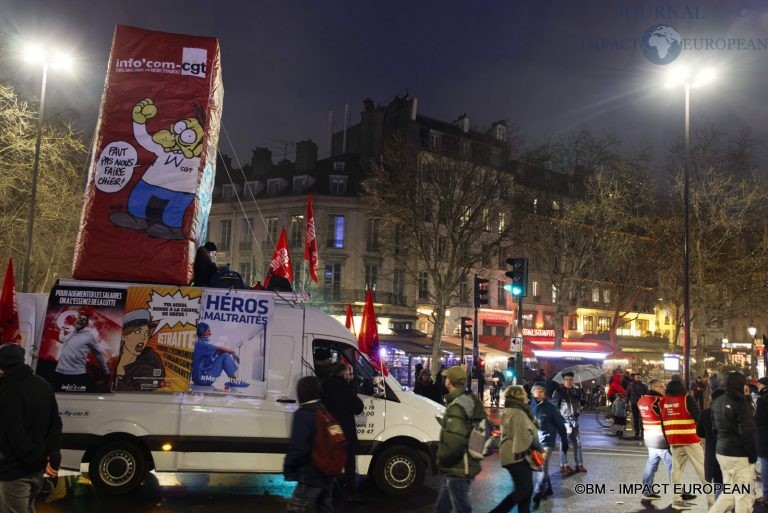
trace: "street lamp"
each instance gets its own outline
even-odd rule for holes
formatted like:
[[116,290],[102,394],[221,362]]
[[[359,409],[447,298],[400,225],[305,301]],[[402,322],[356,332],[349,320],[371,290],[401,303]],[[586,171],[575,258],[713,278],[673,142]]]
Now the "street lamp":
[[752,346],[750,354],[750,360],[751,374],[753,378],[756,376],[756,372],[757,368],[756,363],[756,341],[757,327],[751,326],[746,329],[748,333],[751,338]]
[[31,64],[42,66],[42,73],[40,101],[37,123],[34,160],[32,172],[29,212],[27,230],[26,251],[24,256],[23,265],[22,292],[29,292],[30,261],[33,243],[33,231],[36,209],[36,199],[40,152],[43,121],[47,76],[49,67],[55,69],[70,69],[72,61],[68,55],[59,51],[53,52],[38,44],[26,46],[23,57],[25,61]]
[[666,86],[671,87],[683,84],[685,93],[684,141],[685,142],[684,179],[683,201],[684,205],[684,225],[683,236],[684,260],[683,264],[684,306],[684,344],[685,386],[689,389],[691,376],[690,367],[691,334],[690,317],[690,278],[689,274],[690,268],[689,243],[689,169],[691,164],[690,147],[690,92],[692,88],[698,88],[714,80],[715,72],[711,67],[695,73],[684,67],[678,67],[671,70]]

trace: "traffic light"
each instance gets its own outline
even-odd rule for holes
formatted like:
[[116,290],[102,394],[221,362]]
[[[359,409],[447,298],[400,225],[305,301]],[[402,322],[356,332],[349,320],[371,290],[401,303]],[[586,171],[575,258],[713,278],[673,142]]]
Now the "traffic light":
[[460,333],[462,338],[467,337],[472,337],[472,318],[466,317],[461,317],[461,328]]
[[515,372],[515,358],[513,357],[508,357],[507,366],[507,368],[504,373],[507,380],[510,380],[514,378],[516,373]]
[[504,287],[505,289],[510,291],[516,297],[527,297],[528,271],[528,260],[525,258],[509,258],[505,261],[512,269],[504,274],[511,280],[511,283]]
[[476,307],[489,304],[489,280],[487,279],[479,278],[475,276],[474,281],[474,303]]

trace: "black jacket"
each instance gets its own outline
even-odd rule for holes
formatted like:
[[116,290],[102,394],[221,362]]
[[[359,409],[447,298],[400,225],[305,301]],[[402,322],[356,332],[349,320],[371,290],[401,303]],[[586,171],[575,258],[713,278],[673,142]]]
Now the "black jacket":
[[[704,450],[705,456],[704,460],[705,478],[708,482],[723,483],[722,472],[716,458],[716,451],[717,435],[714,429],[711,408],[703,409],[697,424],[696,432],[698,436],[704,440]],[[722,389],[716,389],[712,394],[712,402],[726,392]]]
[[552,401],[558,409],[564,420],[572,425],[574,425],[581,412],[584,400],[584,396],[581,389],[574,387],[569,389],[564,386],[560,385],[555,391],[552,397]]
[[717,442],[716,453],[726,456],[739,457],[748,457],[751,464],[756,462],[755,432],[750,399],[743,394],[743,388],[746,381],[744,375],[737,373],[729,373],[725,379],[725,393],[716,399],[711,405],[714,429],[717,433]]
[[316,409],[325,408],[319,401],[303,405],[294,413],[289,444],[284,461],[283,471],[285,479],[289,481],[294,481],[314,487],[324,487],[329,486],[333,478],[322,475],[312,463],[312,452],[316,427],[315,413]]
[[55,396],[49,383],[41,377],[34,375],[30,367],[22,364],[8,368],[0,380],[0,481],[11,481],[33,473],[42,472],[48,460],[54,468],[58,468],[61,460],[60,452],[62,441],[61,433],[62,425]]
[[430,381],[425,383],[421,380],[417,380],[413,390],[414,393],[428,398],[440,404],[442,401],[438,388],[438,384]]
[[756,432],[756,437],[757,455],[764,458],[768,458],[768,388],[764,388],[760,393],[760,395],[757,401],[757,405],[754,417],[754,421]]
[[338,422],[341,426],[348,443],[350,450],[356,450],[357,446],[357,436],[355,422],[355,416],[363,413],[364,405],[362,401],[358,396],[356,390],[340,376],[335,375],[327,378],[322,384],[322,402]]
[[[665,396],[672,396],[681,395],[688,393],[684,385],[681,381],[673,380],[667,384],[665,391]],[[695,399],[690,394],[686,394],[686,405],[687,409],[691,414],[695,422],[698,423],[701,412],[701,410]]]

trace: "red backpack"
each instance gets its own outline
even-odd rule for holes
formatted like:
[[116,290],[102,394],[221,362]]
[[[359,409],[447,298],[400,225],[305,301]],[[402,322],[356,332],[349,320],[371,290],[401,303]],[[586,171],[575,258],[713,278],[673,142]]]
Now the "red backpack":
[[343,474],[347,456],[347,442],[340,424],[336,420],[326,409],[316,409],[315,414],[315,431],[312,454],[312,463],[323,476],[339,476]]

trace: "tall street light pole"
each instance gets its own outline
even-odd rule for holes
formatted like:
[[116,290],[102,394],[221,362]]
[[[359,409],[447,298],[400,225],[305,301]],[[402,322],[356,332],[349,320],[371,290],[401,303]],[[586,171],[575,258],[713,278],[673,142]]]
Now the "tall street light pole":
[[684,132],[684,142],[683,193],[684,215],[683,240],[683,314],[684,336],[684,379],[686,388],[690,388],[691,378],[691,326],[690,303],[690,259],[689,236],[689,211],[690,207],[689,192],[691,159],[690,136],[690,93],[692,88],[701,86],[714,79],[714,71],[710,69],[705,69],[694,75],[684,68],[677,68],[672,70],[672,75],[666,86],[672,86],[683,83],[685,93]]
[[30,261],[33,244],[33,232],[36,210],[36,197],[40,155],[44,109],[48,67],[48,63],[46,59],[43,64],[41,91],[36,133],[35,150],[31,181],[28,222],[27,225],[26,248],[23,264],[22,292],[29,292]]
[[29,63],[42,65],[42,74],[40,100],[37,122],[34,159],[31,180],[28,221],[27,225],[26,248],[23,261],[22,292],[28,292],[30,287],[29,283],[34,225],[36,214],[36,198],[44,114],[47,79],[49,67],[58,68],[65,68],[69,67],[71,60],[69,56],[60,52],[54,54],[38,45],[30,45],[25,50],[24,59]]

